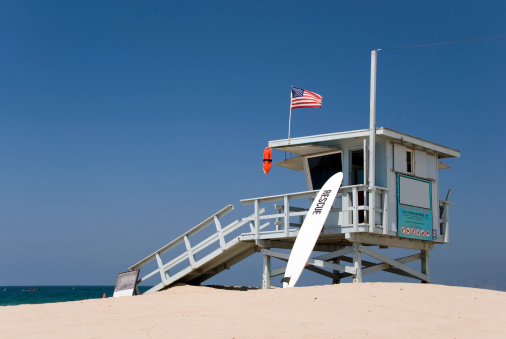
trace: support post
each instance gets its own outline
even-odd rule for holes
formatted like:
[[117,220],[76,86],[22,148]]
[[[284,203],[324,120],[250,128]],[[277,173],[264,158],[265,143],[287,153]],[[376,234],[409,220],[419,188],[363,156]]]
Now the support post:
[[259,238],[260,228],[260,218],[259,207],[259,203],[258,199],[255,199],[254,204],[254,210],[255,218],[254,222],[255,228],[255,238],[258,243]]
[[270,289],[271,287],[271,256],[265,254],[265,250],[263,250],[263,274],[262,285],[262,289]]
[[[337,275],[336,276],[335,279],[334,277],[332,283],[335,284],[340,284],[340,275],[339,277],[340,272],[339,270],[335,270],[334,268],[333,273]],[[333,261],[334,264],[340,265],[340,260],[336,258],[334,258]]]
[[[421,273],[427,275],[427,277],[430,277],[429,272],[429,250],[422,250],[421,253]],[[425,283],[430,283],[427,281],[423,281],[423,280],[420,282]]]
[[360,248],[361,247],[360,243],[353,242],[352,249],[353,247],[353,263],[356,270],[356,273],[352,275],[353,279],[353,283],[361,283],[362,281],[362,264]]

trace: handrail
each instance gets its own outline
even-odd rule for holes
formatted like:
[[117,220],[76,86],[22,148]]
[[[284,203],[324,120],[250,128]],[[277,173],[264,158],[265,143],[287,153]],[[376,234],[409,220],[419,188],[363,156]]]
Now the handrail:
[[315,196],[319,191],[320,190],[313,190],[311,191],[297,192],[295,193],[283,194],[271,196],[254,198],[244,199],[240,200],[243,205],[252,204],[257,200],[263,203],[276,201],[283,200],[285,196],[288,196],[293,199],[311,197]]
[[[278,213],[272,214],[268,214],[261,217],[254,216],[249,218],[257,224],[260,220],[271,219],[276,219],[275,225],[277,231],[281,231],[280,226],[284,229],[285,235],[288,236],[290,232],[290,226],[297,226],[289,221],[291,217],[302,217],[307,214],[307,209],[290,207],[290,201],[295,199],[315,197],[319,190],[308,191],[245,199],[240,200],[243,205],[254,204],[256,209],[261,204],[272,202],[283,201],[283,204],[274,205]],[[358,192],[369,192],[368,185],[352,185],[341,187],[338,197],[342,197],[342,205],[332,210],[332,212],[345,212],[342,218],[338,217],[340,221],[338,226],[345,227],[353,227],[353,231],[359,231],[359,226],[367,226],[367,222],[363,223],[359,222],[359,215],[363,213],[368,213],[369,209],[366,201],[361,205],[358,204]],[[377,225],[369,225],[368,231],[375,232],[375,227],[383,227],[383,234],[388,234],[388,194],[389,189],[382,187],[376,187],[376,193],[381,202],[381,208],[376,209],[376,213],[380,214],[381,218],[377,219]],[[256,239],[259,239],[261,233],[255,232]]]
[[[308,212],[309,208],[290,205],[291,200],[315,197],[319,190],[308,191],[240,200],[243,205],[254,204],[254,213],[249,216],[233,222],[222,228],[220,218],[233,210],[233,205],[227,206],[129,268],[129,270],[137,269],[156,259],[155,269],[138,279],[138,283],[143,282],[159,273],[162,282],[150,289],[147,293],[159,290],[190,274],[192,279],[196,279],[195,275],[215,274],[220,271],[205,266],[209,261],[227,251],[239,241],[251,242],[255,239],[258,245],[261,239],[268,239],[273,236],[279,238],[294,237]],[[393,230],[389,230],[388,195],[389,189],[382,187],[376,187],[376,225],[368,225],[369,216],[368,195],[371,191],[367,185],[353,185],[341,187],[336,204],[331,210],[332,216],[329,220],[326,227],[328,232],[370,232],[388,234],[392,235]],[[454,203],[446,201],[439,201],[442,208],[439,223],[444,242],[448,242],[448,228],[449,222],[448,207]],[[214,223],[217,230],[203,240],[196,244],[192,244],[190,237]],[[183,253],[178,253],[170,256],[166,255],[167,262],[163,263],[161,255],[183,243],[186,248]],[[259,208],[260,203],[264,204],[274,201],[283,201],[283,204],[274,204],[275,214],[264,214],[266,207]],[[249,225],[250,232],[241,231],[241,236],[226,242],[225,237],[240,228]],[[260,224],[267,219],[276,219],[273,224],[268,223]],[[299,217],[299,223],[293,223],[290,218]],[[200,259],[195,255],[202,251],[205,252]],[[270,225],[274,225],[275,229],[263,230]],[[364,201],[358,204],[363,195]],[[217,241],[220,245],[214,250]]]
[[[235,238],[226,243],[225,237],[240,228],[250,223],[250,220],[235,220],[223,228],[219,219],[234,209],[232,205],[229,205],[224,208],[167,244],[158,250],[129,268],[129,270],[138,269],[150,262],[156,259],[157,268],[138,278],[138,284],[143,282],[158,274],[161,279],[161,282],[144,293],[151,293],[171,284],[173,282],[188,273],[198,269],[203,263],[209,261],[209,255],[213,257],[227,250],[227,247],[234,244]],[[216,231],[205,239],[196,244],[190,244],[190,237],[214,223],[216,227]],[[184,242],[186,249],[184,252],[175,256],[174,254],[170,261],[163,263],[161,255]],[[220,246],[199,260],[196,257],[197,254],[213,245],[213,246],[218,242]],[[169,271],[186,261],[189,261],[187,265],[177,269],[169,275]],[[257,211],[258,216],[262,215],[265,211],[264,207]],[[258,226],[260,230],[268,226],[268,222]]]
[[[312,191],[307,191],[276,195],[270,196],[253,198],[243,199],[240,200],[243,205],[253,204],[257,200],[262,203],[264,203],[282,200],[286,195],[291,199],[297,199],[301,198],[312,197],[316,195],[320,190],[310,190]],[[342,186],[338,195],[350,190],[356,187],[361,191],[367,190],[368,186],[366,185],[351,185],[349,186]],[[387,191],[390,189],[386,188],[377,186],[376,189],[382,191]]]
[[155,259],[157,254],[160,255],[164,253],[183,242],[185,236],[189,236],[196,233],[209,225],[213,222],[215,217],[221,217],[229,213],[234,209],[234,205],[229,205],[224,208],[203,221],[188,231],[181,235],[158,250],[149,255],[140,261],[129,268],[129,270],[133,270],[141,267],[142,266]]

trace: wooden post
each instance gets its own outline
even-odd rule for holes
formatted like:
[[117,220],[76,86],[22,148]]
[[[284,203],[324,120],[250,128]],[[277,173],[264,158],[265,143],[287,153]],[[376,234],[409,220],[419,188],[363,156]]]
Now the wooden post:
[[352,196],[353,212],[352,210],[353,216],[353,230],[354,232],[358,232],[359,215],[358,210],[358,191],[356,186],[354,186],[352,190]]
[[[333,278],[333,279],[332,283],[335,284],[340,284],[340,277],[338,276],[339,277]],[[340,260],[336,258],[332,259],[333,263],[338,265],[340,264]],[[335,274],[337,274],[339,275],[340,271],[338,270],[333,270],[334,275]]]
[[184,235],[184,240],[187,251],[188,258],[190,262],[190,265],[193,269],[196,265],[196,263],[192,248],[188,237],[187,235]]
[[262,289],[270,289],[271,287],[271,258],[270,256],[265,254],[265,250],[262,250],[263,254],[263,274],[262,285]]
[[254,204],[254,210],[255,218],[254,222],[255,226],[255,238],[258,243],[259,238],[260,228],[260,219],[259,214],[260,216],[259,209],[259,203],[258,199],[255,199]]
[[160,275],[163,282],[167,282],[166,281],[168,277],[168,274],[166,274],[163,268],[163,263],[160,256],[158,252],[154,254],[155,255],[157,263],[159,270]]
[[353,277],[353,283],[361,283],[362,281],[362,273],[361,266],[362,268],[360,247],[361,247],[360,243],[353,242],[353,260],[354,266],[356,270],[356,273],[352,275]]
[[[429,278],[429,250],[422,250],[421,253],[421,273],[427,275]],[[428,283],[430,282],[422,281],[420,282],[424,283]]]
[[218,217],[214,215],[214,219],[217,232],[219,238],[220,248],[224,250],[226,246],[225,240],[223,234],[221,226],[221,224]]
[[289,211],[290,207],[289,204],[289,200],[288,196],[285,195],[284,198],[284,224],[285,236],[287,236],[289,235],[290,223]]

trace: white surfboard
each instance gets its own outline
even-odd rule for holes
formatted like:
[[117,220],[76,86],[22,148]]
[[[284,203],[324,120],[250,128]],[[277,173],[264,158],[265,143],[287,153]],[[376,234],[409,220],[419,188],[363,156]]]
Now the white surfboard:
[[289,258],[284,277],[282,280],[283,284],[283,288],[288,287],[293,287],[299,278],[311,254],[334,202],[343,180],[343,174],[340,172],[334,175],[326,182],[318,193],[309,210],[296,239]]

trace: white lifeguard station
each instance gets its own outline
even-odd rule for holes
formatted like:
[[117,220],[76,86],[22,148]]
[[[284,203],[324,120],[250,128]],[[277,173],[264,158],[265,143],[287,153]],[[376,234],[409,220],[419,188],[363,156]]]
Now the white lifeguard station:
[[[302,171],[308,187],[308,191],[240,200],[244,205],[253,205],[253,214],[223,226],[222,217],[234,209],[229,205],[129,268],[129,271],[148,269],[148,273],[139,277],[137,284],[158,279],[157,284],[144,293],[152,293],[169,287],[176,282],[199,284],[260,250],[263,255],[263,288],[270,288],[272,278],[284,274],[286,266],[271,269],[272,257],[287,262],[296,238],[313,199],[326,181],[336,172],[343,172],[343,184],[313,250],[318,253],[307,261],[306,269],[330,278],[333,283],[339,283],[343,278],[352,277],[353,282],[361,282],[364,275],[385,271],[429,283],[429,254],[436,244],[443,244],[449,242],[449,195],[442,199],[439,190],[439,170],[449,168],[440,160],[461,156],[457,150],[383,127],[376,128],[375,118],[376,84],[376,49],[371,54],[371,97],[369,129],[284,139],[268,142],[271,148],[292,154],[276,164],[289,170]],[[390,247],[412,250],[413,254],[399,258],[392,258],[386,253]],[[420,259],[420,271],[406,264]],[[140,293],[136,285],[135,292]]]
[[[383,270],[429,282],[429,251],[433,249],[435,243],[448,243],[450,201],[440,200],[438,170],[450,168],[439,160],[460,157],[459,151],[389,129],[381,127],[376,129],[375,166],[369,163],[369,130],[361,130],[303,137],[269,142],[271,148],[296,155],[275,164],[289,169],[304,172],[309,191],[318,190],[335,172],[344,172],[343,185],[314,250],[328,253],[309,260],[310,266],[305,268],[330,277],[336,282],[343,277],[352,276],[354,282],[360,282],[363,275]],[[294,237],[276,238],[271,232],[268,237],[259,236],[264,249],[264,282],[267,287],[270,277],[282,274],[283,269],[270,271],[270,257],[287,260],[288,254],[271,250],[277,248],[291,249]],[[395,247],[414,250],[419,252],[405,258],[393,259],[372,249],[375,245],[381,248]],[[280,214],[288,211],[292,216],[307,211],[306,207],[296,207],[289,203],[300,195],[283,195],[284,204],[275,205]],[[243,200],[243,203],[264,203],[281,197],[267,197],[256,199]],[[299,225],[286,223],[289,218],[285,218],[283,222],[278,219],[277,226],[286,230]],[[416,271],[404,264],[416,260],[421,260],[421,271]],[[371,188],[368,170],[375,169],[375,185]],[[364,254],[380,261],[380,264],[362,260]],[[347,262],[352,265],[340,265],[338,261]],[[331,268],[332,272],[324,271],[320,268]]]
[[[373,167],[370,162],[370,130],[360,130],[269,141],[269,147],[294,155],[276,164],[289,170],[301,171],[308,187],[307,191],[240,200],[244,205],[253,204],[253,214],[225,226],[221,225],[221,218],[234,209],[229,205],[131,267],[129,271],[141,269],[152,261],[156,266],[145,275],[141,274],[137,284],[154,279],[160,281],[146,293],[164,289],[177,282],[199,284],[256,252],[263,253],[263,271],[262,288],[270,288],[272,278],[284,274],[285,266],[271,269],[272,257],[286,262],[291,254],[285,251],[291,249],[314,196],[330,176],[337,172],[344,172],[343,185],[314,248],[320,254],[309,259],[306,269],[329,277],[334,284],[347,277],[352,277],[353,282],[361,282],[364,275],[384,271],[410,277],[426,283],[430,282],[429,269],[429,252],[437,245],[449,242],[449,201],[440,198],[439,185],[439,170],[449,168],[440,160],[461,156],[459,151],[380,126],[375,132],[375,162]],[[400,248],[413,250],[414,254],[400,258],[392,258],[385,254],[386,248]],[[421,261],[420,270],[416,270],[405,264],[417,260]],[[370,168],[375,170],[375,186],[370,185]],[[213,233],[203,239],[197,235],[211,229]]]

